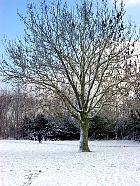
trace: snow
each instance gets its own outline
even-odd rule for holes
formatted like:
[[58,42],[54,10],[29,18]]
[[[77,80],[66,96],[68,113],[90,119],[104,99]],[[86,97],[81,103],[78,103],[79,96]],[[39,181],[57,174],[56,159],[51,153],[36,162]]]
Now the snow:
[[140,186],[140,143],[131,141],[89,141],[90,150],[93,152],[87,153],[78,152],[79,141],[46,141],[40,144],[36,141],[28,141],[0,140],[0,186]]

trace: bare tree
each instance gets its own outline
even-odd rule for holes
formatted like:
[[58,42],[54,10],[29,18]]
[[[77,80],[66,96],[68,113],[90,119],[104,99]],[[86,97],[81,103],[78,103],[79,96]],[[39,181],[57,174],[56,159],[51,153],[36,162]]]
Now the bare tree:
[[0,137],[5,138],[7,138],[9,135],[9,127],[8,116],[8,112],[9,106],[11,102],[11,96],[7,90],[2,90],[1,88],[0,93]]
[[[9,79],[21,80],[26,83],[34,84],[40,88],[47,89],[51,91],[60,98],[71,115],[78,120],[81,128],[80,139],[80,151],[89,151],[88,141],[89,119],[90,117],[94,117],[108,101],[115,91],[114,87],[125,81],[127,77],[124,74],[123,65],[131,58],[135,56],[134,52],[136,44],[139,39],[136,34],[136,30],[131,23],[125,24],[124,17],[125,11],[122,1],[120,4],[115,1],[112,5],[108,5],[107,0],[98,1],[97,3],[91,3],[93,2],[84,0],[72,8],[68,7],[67,3],[62,4],[60,0],[56,3],[49,4],[44,0],[39,8],[36,8],[34,4],[30,3],[27,7],[27,16],[19,15],[25,26],[25,32],[24,39],[17,42],[7,42],[6,51],[10,59],[10,61],[6,58],[1,61],[1,72]],[[104,96],[112,89],[112,95],[108,96]]]

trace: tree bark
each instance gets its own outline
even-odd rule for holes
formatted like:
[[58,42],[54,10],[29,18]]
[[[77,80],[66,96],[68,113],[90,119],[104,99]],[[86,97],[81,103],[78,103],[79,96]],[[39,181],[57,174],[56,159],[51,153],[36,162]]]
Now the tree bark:
[[81,113],[81,117],[80,132],[80,144],[79,151],[82,152],[90,152],[90,150],[88,144],[88,137],[89,123],[88,117],[87,113]]

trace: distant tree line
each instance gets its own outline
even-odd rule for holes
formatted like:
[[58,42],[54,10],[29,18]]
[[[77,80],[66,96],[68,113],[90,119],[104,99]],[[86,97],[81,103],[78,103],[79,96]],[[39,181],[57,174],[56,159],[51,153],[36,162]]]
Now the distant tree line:
[[[36,139],[37,134],[40,130],[45,139],[54,140],[74,140],[79,139],[80,133],[80,129],[78,121],[71,117],[67,111],[63,108],[60,100],[55,97],[51,100],[49,93],[43,93],[34,92],[34,94],[29,94],[25,91],[21,91],[21,87],[17,86],[14,91],[10,91],[2,90],[0,92],[0,138],[3,139],[11,138],[18,139]],[[90,119],[89,136],[90,139],[127,139],[140,140],[140,104],[139,95],[136,94],[132,97],[125,93],[119,100],[117,96],[112,97],[113,102],[108,105],[97,115],[93,118]]]

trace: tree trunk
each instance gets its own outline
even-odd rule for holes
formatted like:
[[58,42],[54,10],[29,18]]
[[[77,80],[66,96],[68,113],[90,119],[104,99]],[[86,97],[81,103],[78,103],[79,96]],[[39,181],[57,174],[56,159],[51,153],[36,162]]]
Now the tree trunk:
[[81,117],[80,132],[80,144],[79,151],[82,152],[90,152],[88,145],[88,137],[89,123],[88,117],[87,113],[81,113]]

